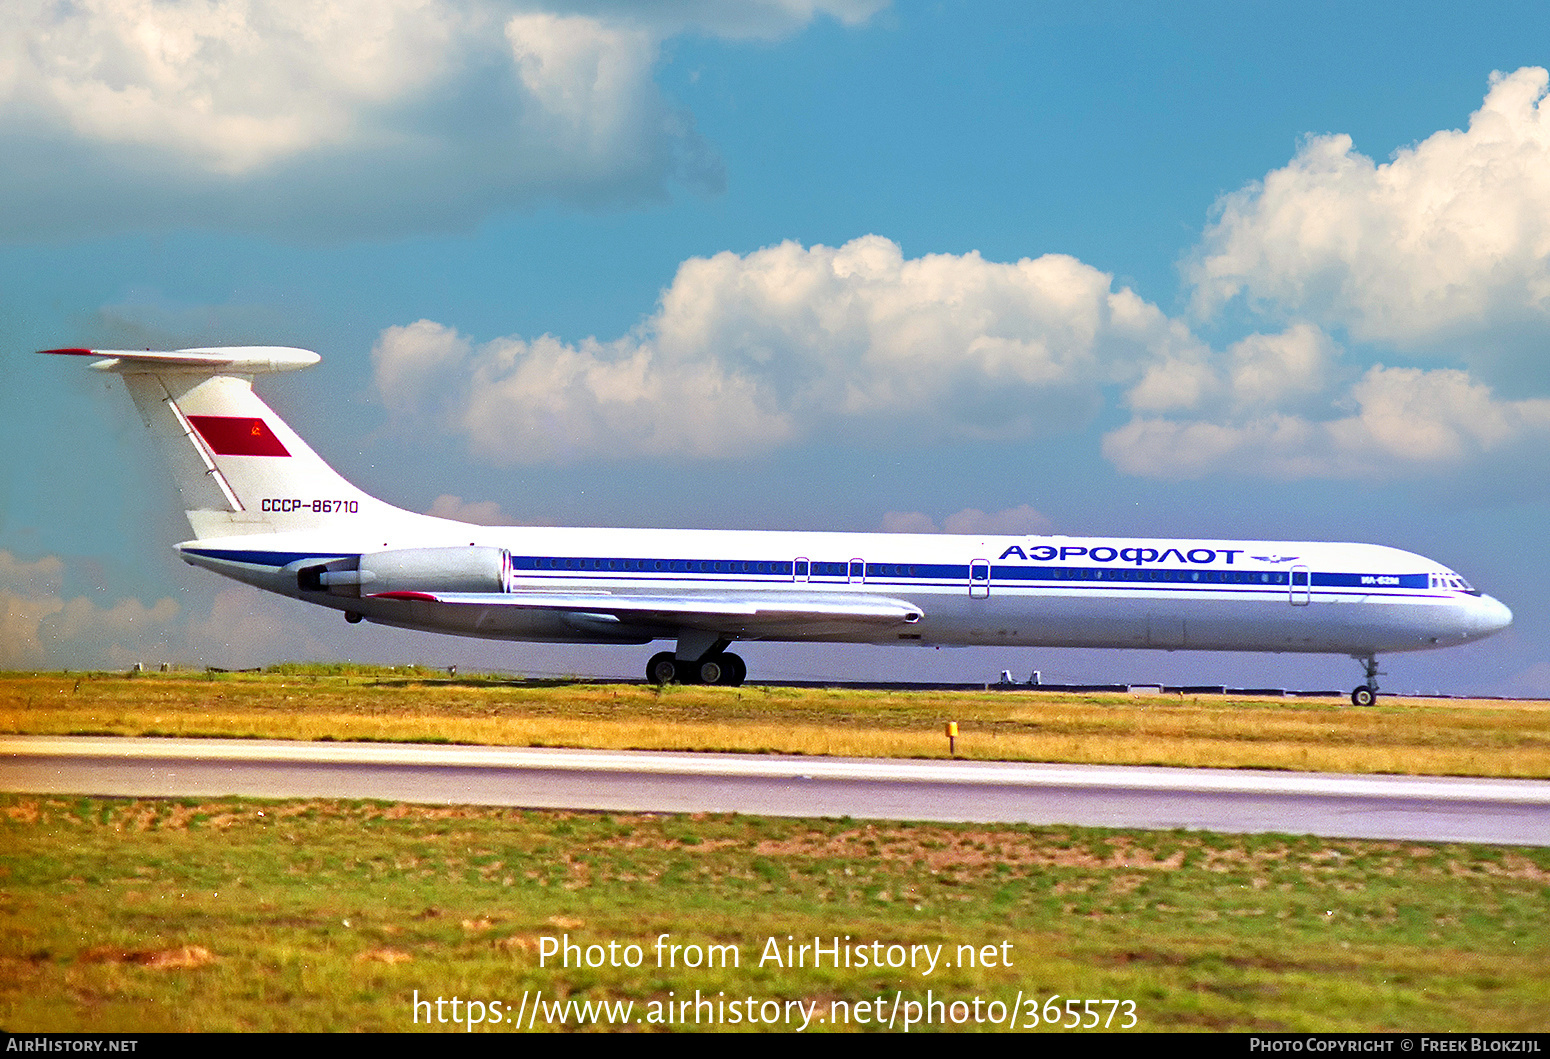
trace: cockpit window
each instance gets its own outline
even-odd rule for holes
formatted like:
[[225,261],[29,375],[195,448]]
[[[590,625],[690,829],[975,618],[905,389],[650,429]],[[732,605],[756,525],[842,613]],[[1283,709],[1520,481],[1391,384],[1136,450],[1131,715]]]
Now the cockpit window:
[[1433,575],[1433,582],[1435,587],[1443,588],[1478,596],[1480,592],[1472,587],[1465,579],[1455,573],[1450,571]]

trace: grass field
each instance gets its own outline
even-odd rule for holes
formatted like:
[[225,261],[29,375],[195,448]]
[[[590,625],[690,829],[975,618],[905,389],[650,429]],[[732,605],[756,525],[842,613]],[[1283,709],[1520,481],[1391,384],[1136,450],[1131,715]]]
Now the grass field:
[[[1550,851],[1300,838],[964,825],[887,825],[733,817],[638,816],[327,802],[151,801],[1,797],[5,879],[0,907],[0,1024],[11,1030],[453,1030],[450,998],[480,1001],[480,1017],[515,1019],[541,991],[544,1002],[634,1002],[622,1024],[645,1029],[675,1013],[693,1029],[694,1013],[666,1006],[696,996],[744,1003],[782,1029],[802,1024],[788,1001],[808,1004],[813,1029],[897,1010],[925,1017],[928,989],[946,1017],[1017,1013],[1026,1027],[1029,1000],[1045,1016],[1153,1030],[1544,1030],[1550,1011]],[[782,967],[760,957],[816,936],[854,950],[919,954],[916,968]],[[657,967],[655,940],[665,933],[681,961],[712,945],[733,946],[736,967]],[[594,949],[600,968],[539,966],[547,937]],[[578,1007],[562,1013],[543,1007],[533,1025],[605,1026]],[[742,1028],[725,1009],[700,1009],[701,1028]],[[611,941],[621,964],[636,944],[641,967],[607,966]],[[957,967],[961,945],[993,966]],[[1066,999],[1135,1002],[1110,1005],[1064,1009]],[[437,1012],[413,1007],[414,995],[448,1002]],[[924,974],[932,946],[941,962]]]
[[[913,1017],[957,1029],[1104,1022],[1112,1028],[1257,1030],[1541,1030],[1550,1023],[1550,849],[1033,827],[592,814],[334,802],[124,800],[0,795],[0,1024],[12,1031],[453,1029],[479,1015],[475,1029],[638,1028],[868,1028]],[[0,731],[384,740],[946,757],[943,720],[960,722],[959,757],[1531,777],[1550,776],[1550,705],[1387,699],[1368,711],[1337,702],[1199,697],[639,687],[438,676],[425,671],[293,666],[265,674],[0,674]],[[844,945],[852,967],[778,966],[766,958],[788,941]],[[738,954],[737,966],[657,966],[656,939],[665,933],[683,957]],[[861,952],[938,959],[937,967],[855,967]],[[602,965],[559,967],[544,952],[564,938]]]
[[0,674],[0,731],[19,734],[101,734],[436,742],[498,745],[768,752],[846,756],[946,757],[945,721],[959,722],[958,757],[980,759],[1538,778],[1550,777],[1550,702],[1384,699],[1374,708],[1357,709],[1342,700],[1248,699],[1230,696],[1092,695],[1029,691],[899,692],[751,687],[737,689],[514,681],[480,677],[450,679],[427,672],[289,666],[262,674],[75,674]]

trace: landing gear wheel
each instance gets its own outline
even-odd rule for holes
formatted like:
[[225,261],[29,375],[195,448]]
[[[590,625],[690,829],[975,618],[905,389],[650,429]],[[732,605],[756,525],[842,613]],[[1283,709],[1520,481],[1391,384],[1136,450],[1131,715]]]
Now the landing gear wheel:
[[727,653],[722,656],[725,664],[729,671],[726,683],[730,686],[740,686],[744,683],[747,673],[746,663],[737,654]]
[[1375,656],[1354,656],[1364,667],[1366,682],[1354,689],[1351,695],[1351,702],[1358,707],[1370,707],[1376,702],[1378,686],[1377,676],[1383,675],[1378,668],[1378,662]]
[[730,671],[725,661],[725,656],[720,654],[713,654],[697,663],[696,674],[698,683],[708,685],[727,684]]
[[707,685],[740,686],[746,677],[746,665],[740,657],[734,654],[718,652],[705,657],[693,666],[691,670],[696,683]]
[[669,684],[679,677],[678,667],[673,652],[661,652],[651,657],[646,670],[647,682],[660,686]]

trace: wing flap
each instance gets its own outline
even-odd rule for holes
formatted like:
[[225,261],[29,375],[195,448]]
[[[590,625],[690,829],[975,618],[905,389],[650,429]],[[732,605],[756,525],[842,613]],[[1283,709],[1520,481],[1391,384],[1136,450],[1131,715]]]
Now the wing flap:
[[425,592],[394,592],[377,594],[370,598],[426,602],[458,607],[515,608],[584,616],[590,622],[605,614],[629,625],[671,626],[719,631],[735,629],[753,633],[810,625],[884,628],[918,622],[923,615],[919,607],[906,601],[880,596],[829,596],[793,593],[761,596],[673,595],[625,595],[573,592],[456,593]]

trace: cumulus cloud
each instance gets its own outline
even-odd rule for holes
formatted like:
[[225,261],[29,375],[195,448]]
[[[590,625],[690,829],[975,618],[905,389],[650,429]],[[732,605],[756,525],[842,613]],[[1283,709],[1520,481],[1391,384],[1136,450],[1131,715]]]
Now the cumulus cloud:
[[435,499],[427,513],[433,516],[482,526],[500,526],[517,524],[514,519],[506,515],[497,501],[464,501],[461,497],[450,494],[442,494]]
[[66,592],[67,562],[55,555],[29,560],[0,549],[0,669],[83,668],[127,668],[137,662],[150,666],[165,662],[240,668],[290,659],[327,657],[337,653],[338,644],[325,644],[311,629],[318,621],[297,621],[298,612],[313,609],[242,586],[209,582],[208,611],[202,601],[185,608],[169,597],[148,605],[135,598],[99,600]]
[[213,3],[152,3],[145,0],[87,0],[70,6],[43,2],[22,5],[9,30],[14,36],[6,97],[8,118],[51,124],[87,142],[145,147],[210,173],[238,175],[361,132],[359,118],[365,109],[416,93],[445,73],[455,39],[469,30],[451,10],[408,0],[333,0],[311,3],[217,0]]
[[[1509,380],[1520,395],[1546,376],[1541,337],[1550,321],[1550,107],[1545,106],[1550,75],[1539,67],[1492,75],[1490,90],[1465,130],[1443,130],[1379,163],[1356,152],[1348,135],[1310,136],[1289,164],[1225,199],[1185,268],[1197,314],[1212,316],[1234,299],[1291,322],[1281,333],[1249,335],[1220,354],[1193,348],[1155,361],[1126,395],[1134,420],[1104,437],[1103,452],[1121,470],[1151,477],[1190,478],[1219,473],[1260,474],[1280,478],[1379,479],[1455,472],[1519,453],[1542,452],[1550,437],[1550,401],[1535,396],[1516,401],[1499,396],[1483,379]],[[1359,365],[1323,328],[1339,328],[1359,342],[1439,356],[1468,365],[1469,371]]]
[[387,328],[380,335],[371,352],[376,387],[390,409],[403,413],[423,412],[445,395],[444,379],[462,370],[472,348],[471,343],[453,329],[423,319],[412,324]]
[[[504,337],[478,347],[446,326],[423,320],[383,331],[372,351],[378,389],[389,408],[417,419],[423,417],[466,437],[472,452],[497,465],[528,464],[596,456],[687,455],[695,457],[734,456],[779,444],[791,438],[793,426],[777,409],[763,406],[750,381],[731,376],[712,360],[678,363],[659,360],[652,349],[631,338],[605,344],[592,339],[571,347],[547,335],[531,341]],[[405,379],[424,379],[425,385],[404,386]],[[436,376],[436,367],[454,369]]]
[[714,458],[766,451],[821,431],[873,438],[1014,438],[1081,424],[1097,409],[1103,384],[1133,382],[1152,360],[1206,356],[1187,328],[1126,288],[1115,290],[1110,276],[1063,254],[998,264],[971,253],[906,259],[896,243],[868,235],[837,248],[784,243],[742,256],[729,252],[683,262],[656,312],[628,335],[609,341],[508,337],[477,345],[447,325],[425,320],[383,331],[373,351],[377,387],[389,408],[464,435],[473,451],[495,464],[645,455]]
[[166,650],[168,633],[180,610],[176,602],[167,597],[148,607],[136,599],[119,600],[106,607],[84,597],[65,598],[63,590],[64,562],[54,555],[28,561],[0,549],[0,668],[18,669],[60,666],[121,665],[141,660],[147,651]]
[[1319,418],[1250,406],[1217,418],[1174,419],[1141,416],[1103,438],[1103,453],[1122,471],[1141,476],[1174,479],[1198,478],[1213,473],[1261,474],[1280,479],[1312,478],[1375,479],[1450,472],[1522,444],[1543,446],[1550,441],[1550,399],[1502,400],[1463,371],[1375,367],[1371,368],[1333,404],[1352,406],[1353,413]]
[[1310,324],[1297,324],[1278,334],[1253,334],[1230,345],[1224,357],[1202,347],[1187,347],[1181,355],[1169,355],[1148,366],[1141,380],[1126,395],[1130,407],[1143,412],[1165,412],[1172,409],[1193,409],[1215,405],[1225,414],[1280,406],[1323,393],[1334,380],[1340,354],[1338,346],[1320,329]]
[[[434,428],[461,436],[476,455],[497,465],[639,457],[736,458],[819,437],[910,444],[955,440],[1017,440],[1087,425],[1109,388],[1121,388],[1134,419],[1103,437],[1103,454],[1126,474],[1178,479],[1217,473],[1375,479],[1454,472],[1522,446],[1550,442],[1550,400],[1506,400],[1469,372],[1360,365],[1322,328],[1302,321],[1279,332],[1250,334],[1218,352],[1128,289],[1115,290],[1110,276],[1065,255],[995,264],[974,253],[907,259],[890,240],[868,235],[837,248],[786,243],[744,255],[725,253],[684,262],[655,312],[627,335],[610,341],[507,337],[480,344],[444,324],[425,320],[383,330],[373,352],[377,387],[386,405],[415,429]],[[946,520],[949,532],[1037,532],[1043,518],[1029,508],[1022,523],[968,511]],[[918,512],[893,512],[888,529],[935,532],[936,521]]]
[[18,0],[0,28],[0,190],[10,207],[0,215],[0,230],[27,235],[155,224],[295,225],[315,235],[472,223],[491,209],[554,198],[587,206],[661,198],[670,182],[713,192],[723,178],[714,152],[695,132],[692,116],[663,97],[652,78],[664,40],[686,31],[733,38],[779,38],[826,14],[856,24],[881,5],[877,0],[745,0],[741,3],[634,5],[527,0],[82,0]]
[[940,526],[929,516],[919,512],[889,512],[884,515],[882,527],[885,532],[916,533],[939,533],[979,535],[1047,534],[1052,527],[1051,520],[1026,503],[1017,507],[989,513],[973,508],[967,508],[946,517]]
[[[325,642],[312,631],[321,626],[323,618],[317,608],[223,581],[212,597],[208,614],[191,615],[178,631],[174,644],[177,658],[194,664],[237,669],[285,661],[337,657],[342,643],[351,643],[357,638],[344,634],[339,642]],[[339,628],[345,628],[343,620],[337,619]]]
[[1531,322],[1540,335],[1550,318],[1550,108],[1545,105],[1548,74],[1542,67],[1492,75],[1490,91],[1465,130],[1442,130],[1380,164],[1355,151],[1349,135],[1310,136],[1289,164],[1224,200],[1187,269],[1197,311],[1210,315],[1238,296],[1277,314],[1345,328],[1356,339],[1412,348],[1434,348]]

